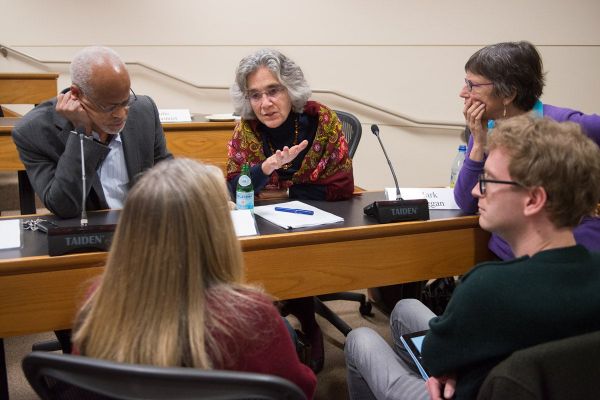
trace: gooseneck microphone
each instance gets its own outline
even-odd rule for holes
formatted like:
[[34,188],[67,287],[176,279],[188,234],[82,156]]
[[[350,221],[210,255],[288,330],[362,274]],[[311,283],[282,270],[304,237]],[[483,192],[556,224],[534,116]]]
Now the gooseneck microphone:
[[382,201],[376,201],[368,205],[363,209],[366,215],[375,217],[379,223],[384,223],[405,221],[418,220],[429,220],[429,208],[427,199],[406,200],[402,199],[398,182],[394,169],[379,135],[379,129],[377,125],[373,124],[371,128],[372,133],[377,137],[384,154],[387,161],[394,180],[396,188],[396,200]]
[[401,195],[401,194],[398,182],[394,169],[379,135],[379,129],[377,125],[372,123],[371,128],[372,133],[376,136],[382,149],[393,177],[395,183],[396,191],[396,200],[402,200]]
[[81,217],[80,224],[82,227],[87,226],[88,222],[86,208],[86,181],[85,164],[84,145],[83,140],[84,142],[84,129],[79,128],[77,131],[80,141],[81,166],[82,189],[81,210]]
[[111,244],[116,224],[114,223],[107,223],[95,225],[88,225],[88,220],[86,208],[86,201],[87,197],[84,146],[84,141],[93,141],[92,137],[86,137],[84,128],[78,128],[70,133],[78,136],[80,148],[82,193],[81,202],[81,217],[78,225],[74,226],[70,221],[59,222],[60,226],[52,227],[47,229],[49,256],[55,256],[70,253],[98,251],[107,251]]

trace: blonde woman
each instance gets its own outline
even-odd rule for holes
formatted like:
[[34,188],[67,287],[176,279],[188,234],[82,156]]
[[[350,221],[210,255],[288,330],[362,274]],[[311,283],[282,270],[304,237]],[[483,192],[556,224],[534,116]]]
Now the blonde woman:
[[175,159],[158,164],[146,173],[131,190],[121,215],[104,274],[80,311],[73,339],[75,349],[83,355],[120,362],[168,366],[181,366],[208,369],[222,369],[266,373],[281,376],[295,383],[312,399],[317,380],[313,372],[299,361],[289,333],[270,297],[253,287],[242,284],[243,264],[241,249],[232,225],[225,182],[219,169],[186,159]]

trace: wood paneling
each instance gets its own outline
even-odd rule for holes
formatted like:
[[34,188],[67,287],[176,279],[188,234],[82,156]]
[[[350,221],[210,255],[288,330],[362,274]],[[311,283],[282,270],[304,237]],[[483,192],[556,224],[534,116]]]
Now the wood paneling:
[[0,73],[0,104],[38,104],[57,95],[57,85],[58,73]]
[[[227,144],[231,137],[235,124],[231,122],[192,122],[190,123],[169,123],[163,124],[168,149],[175,157],[188,157],[219,166],[224,172],[227,164]],[[19,158],[17,150],[10,135],[13,127],[19,119],[15,118],[0,118],[0,171],[15,171],[25,169]]]

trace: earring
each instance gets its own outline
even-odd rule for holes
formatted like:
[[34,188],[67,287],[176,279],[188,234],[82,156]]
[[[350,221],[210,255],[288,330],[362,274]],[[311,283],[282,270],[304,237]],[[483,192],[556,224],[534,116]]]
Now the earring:
[[503,118],[506,118],[506,114],[507,110],[506,109],[506,105],[504,105],[503,114]]

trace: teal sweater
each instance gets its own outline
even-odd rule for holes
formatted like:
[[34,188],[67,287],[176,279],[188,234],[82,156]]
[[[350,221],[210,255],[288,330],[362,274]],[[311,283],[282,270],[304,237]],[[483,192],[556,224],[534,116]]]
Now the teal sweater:
[[430,330],[423,343],[423,357],[426,368],[435,376],[451,373],[457,373],[457,387],[455,399],[475,399],[483,381],[491,369],[514,351],[549,341],[594,331],[600,329],[600,253],[593,253],[579,246],[543,251],[531,257],[526,256],[511,261],[481,263],[465,275],[456,290],[444,314],[430,320]]

